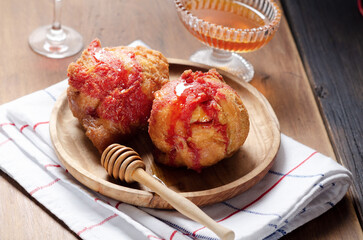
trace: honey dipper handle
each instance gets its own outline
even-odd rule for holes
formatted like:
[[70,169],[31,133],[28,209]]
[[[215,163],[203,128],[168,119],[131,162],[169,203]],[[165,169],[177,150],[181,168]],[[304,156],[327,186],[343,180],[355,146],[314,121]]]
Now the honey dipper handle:
[[131,175],[134,180],[148,187],[154,191],[164,199],[177,210],[184,215],[188,217],[193,220],[202,224],[211,230],[219,237],[223,240],[233,240],[235,236],[234,232],[229,229],[224,227],[216,222],[212,219],[193,203],[189,200],[165,186],[158,181],[147,173],[141,168],[137,168]]

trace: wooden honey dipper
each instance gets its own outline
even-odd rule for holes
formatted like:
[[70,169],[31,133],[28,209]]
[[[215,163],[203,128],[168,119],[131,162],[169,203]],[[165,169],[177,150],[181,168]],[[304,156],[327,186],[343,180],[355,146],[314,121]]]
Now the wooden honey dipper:
[[161,183],[145,171],[145,165],[138,153],[131,148],[118,144],[112,144],[103,151],[101,158],[101,164],[107,171],[109,175],[117,179],[130,183],[136,181],[146,186],[158,194],[177,210],[184,215],[197,222],[201,223],[212,231],[223,240],[230,240],[234,239],[235,235],[233,231],[220,225],[212,219],[193,203],[179,194],[173,191]]

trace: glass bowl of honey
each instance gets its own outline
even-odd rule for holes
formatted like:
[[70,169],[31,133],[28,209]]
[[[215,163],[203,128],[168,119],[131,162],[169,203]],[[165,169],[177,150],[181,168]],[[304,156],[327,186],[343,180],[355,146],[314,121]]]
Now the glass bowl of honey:
[[174,0],[178,15],[184,25],[189,32],[209,48],[200,50],[191,56],[190,60],[226,70],[248,82],[253,78],[254,72],[253,66],[239,54],[242,53],[258,50],[269,42],[276,32],[279,26],[281,18],[281,11],[278,5],[272,0]]

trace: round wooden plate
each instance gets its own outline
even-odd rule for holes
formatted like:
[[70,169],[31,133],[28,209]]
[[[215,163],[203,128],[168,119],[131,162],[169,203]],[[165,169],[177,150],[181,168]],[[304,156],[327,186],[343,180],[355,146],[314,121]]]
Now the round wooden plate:
[[[146,133],[142,133],[134,138],[123,144],[131,147],[139,153],[147,167],[147,172],[157,177],[170,188],[187,198],[199,206],[220,202],[231,198],[255,185],[265,175],[272,165],[280,144],[280,135],[279,124],[275,114],[267,100],[251,85],[222,70],[217,70],[223,75],[224,79],[241,97],[248,111],[250,118],[250,131],[246,141],[239,151],[231,157],[223,160],[213,166],[203,169],[201,173],[183,168],[171,168],[154,162],[152,154],[153,149],[151,141]],[[85,135],[84,131],[69,109],[65,92],[57,101],[52,112],[50,123],[50,135],[57,154],[61,162],[76,179],[86,186],[104,195],[120,201],[139,206],[154,208],[172,208],[167,202],[138,183],[129,184],[110,178],[100,163],[100,155]],[[190,69],[194,70],[208,71],[210,67],[183,60],[169,59],[170,80],[178,78],[184,70]]]

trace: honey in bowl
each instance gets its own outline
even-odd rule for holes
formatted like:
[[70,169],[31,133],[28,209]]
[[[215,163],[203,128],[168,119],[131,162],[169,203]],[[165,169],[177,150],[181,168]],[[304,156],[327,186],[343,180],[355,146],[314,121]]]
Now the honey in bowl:
[[184,8],[197,18],[204,21],[194,24],[189,24],[183,21],[184,24],[189,31],[202,42],[212,47],[219,49],[236,52],[246,52],[256,50],[269,42],[273,36],[275,31],[271,31],[268,27],[275,14],[272,10],[272,3],[268,4],[260,11],[240,1],[222,0],[186,0],[184,3]]

